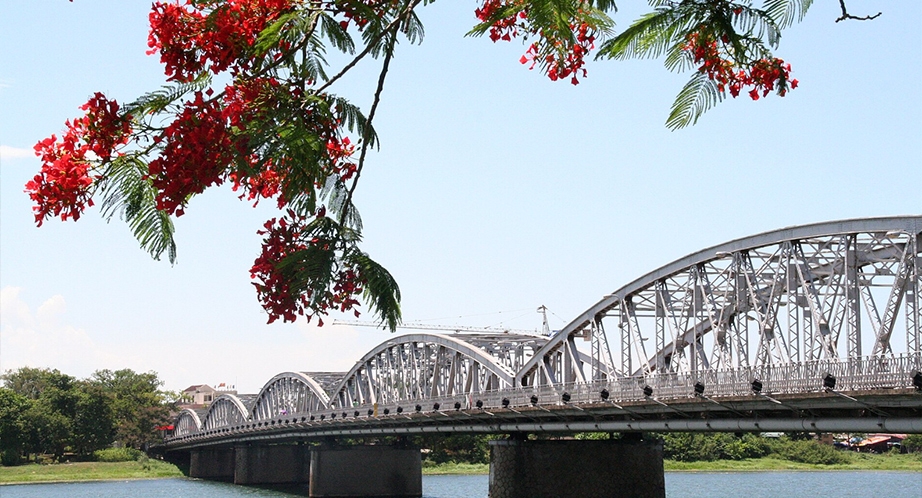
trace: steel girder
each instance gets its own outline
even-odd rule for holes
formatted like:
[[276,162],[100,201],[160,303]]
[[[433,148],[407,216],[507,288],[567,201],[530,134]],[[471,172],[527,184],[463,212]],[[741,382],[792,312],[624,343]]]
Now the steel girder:
[[297,414],[307,414],[326,409],[329,404],[329,397],[320,384],[308,374],[303,372],[284,372],[275,376],[266,383],[256,398],[251,411],[250,420],[256,422]]
[[[920,351],[920,312],[922,215],[849,220],[792,227],[735,240],[694,253],[650,273],[608,295],[553,336],[516,374],[516,386],[582,381],[584,365],[576,359],[574,338],[605,332],[602,322],[614,323],[615,339],[603,344],[619,345],[616,357],[621,363],[608,366],[611,375],[641,377],[673,372],[699,372],[861,357],[866,347],[874,357]],[[601,341],[593,343],[592,358],[611,358],[611,351],[599,351]],[[905,342],[894,341],[894,334],[905,331]],[[606,377],[593,372],[592,379]]]
[[242,400],[234,394],[223,394],[219,396],[209,405],[208,410],[201,422],[201,430],[211,430],[239,425],[249,421],[249,417],[250,411]]
[[512,387],[516,369],[526,362],[547,338],[514,334],[491,335],[481,334],[447,335],[437,334],[407,334],[384,342],[365,354],[346,375],[331,396],[331,408],[347,408],[359,405],[388,404],[446,396],[490,391]]
[[174,436],[177,437],[190,435],[198,433],[202,430],[202,425],[201,420],[197,412],[191,409],[186,408],[179,413],[174,423]]

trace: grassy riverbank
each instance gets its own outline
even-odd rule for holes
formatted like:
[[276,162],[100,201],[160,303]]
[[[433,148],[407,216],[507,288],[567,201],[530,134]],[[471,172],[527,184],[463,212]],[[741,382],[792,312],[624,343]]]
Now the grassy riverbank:
[[850,462],[829,465],[801,463],[774,457],[765,457],[756,459],[683,462],[668,460],[664,462],[665,471],[725,471],[729,472],[762,471],[820,471],[841,470],[864,471],[905,471],[922,472],[922,457],[918,454],[861,454],[855,453]]
[[184,476],[175,465],[163,461],[148,459],[149,460],[122,462],[85,462],[54,464],[31,464],[16,466],[6,466],[0,467],[0,484],[47,482],[62,482],[104,480],[144,479],[174,477]]
[[[43,465],[33,464],[10,467],[0,467],[0,484],[45,482],[101,480],[115,480],[178,477],[184,476],[176,466],[163,461],[142,459],[142,461],[118,462],[87,462]],[[665,471],[732,472],[771,471],[818,471],[841,470],[864,471],[903,471],[922,472],[922,458],[919,454],[897,455],[854,454],[851,462],[845,464],[821,465],[800,463],[771,457],[755,459],[688,462],[665,461]],[[423,462],[423,475],[455,475],[488,474],[489,464],[449,463],[437,464]]]
[[[733,472],[762,471],[819,471],[842,470],[865,471],[905,471],[922,472],[922,454],[859,454],[855,453],[850,463],[828,465],[800,463],[773,457],[766,457],[754,459],[681,462],[666,459],[664,466],[666,471]],[[489,474],[489,464],[448,463],[440,464],[424,462],[422,474],[429,475],[452,474]]]

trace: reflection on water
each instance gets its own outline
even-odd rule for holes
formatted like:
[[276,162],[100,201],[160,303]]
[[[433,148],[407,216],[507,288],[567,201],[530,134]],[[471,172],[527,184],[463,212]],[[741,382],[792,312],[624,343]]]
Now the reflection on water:
[[[666,472],[667,498],[776,498],[815,497],[860,498],[883,496],[895,498],[922,498],[922,473],[902,472],[865,472],[838,471],[834,472]],[[307,496],[307,487],[276,489],[248,487],[191,479],[146,480],[0,486],[0,497],[5,498],[162,498],[188,497],[204,498],[233,497],[284,497]],[[483,475],[467,476],[423,476],[423,492],[425,498],[486,498],[488,493],[488,476]]]

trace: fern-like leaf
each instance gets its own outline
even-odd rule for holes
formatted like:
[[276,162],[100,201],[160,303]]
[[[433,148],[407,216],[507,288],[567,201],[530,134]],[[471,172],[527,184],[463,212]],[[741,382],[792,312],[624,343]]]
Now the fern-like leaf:
[[804,17],[811,6],[814,0],[767,0],[763,6],[764,11],[775,21],[779,28],[783,29],[791,26],[796,22],[800,22]]
[[704,74],[696,72],[677,96],[672,106],[670,114],[665,124],[669,129],[674,130],[695,124],[704,113],[723,99],[723,93],[719,91],[715,83]]
[[104,180],[101,185],[102,203],[102,214],[109,222],[116,213],[127,223],[141,246],[157,261],[165,251],[171,264],[176,262],[176,247],[172,220],[167,213],[156,208],[156,190],[146,177],[147,171],[146,164],[138,158],[130,155],[125,155],[115,159],[106,168]]
[[393,333],[401,321],[401,314],[400,303],[401,297],[398,285],[392,275],[382,266],[373,260],[364,252],[355,249],[347,254],[349,262],[358,267],[365,282],[363,297],[369,307],[376,315],[379,321],[387,327]]

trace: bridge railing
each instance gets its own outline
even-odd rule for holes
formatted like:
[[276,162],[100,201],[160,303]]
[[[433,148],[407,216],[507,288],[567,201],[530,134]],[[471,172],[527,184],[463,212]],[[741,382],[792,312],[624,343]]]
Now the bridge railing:
[[[424,414],[459,412],[535,406],[544,407],[569,404],[582,405],[602,402],[602,391],[606,389],[610,403],[649,402],[648,397],[665,401],[693,398],[697,382],[704,386],[704,394],[711,398],[753,396],[753,380],[759,380],[764,394],[799,394],[823,391],[826,374],[835,376],[835,390],[852,392],[913,387],[911,375],[913,371],[922,371],[922,351],[898,356],[856,358],[843,361],[813,361],[726,370],[705,370],[688,373],[656,373],[645,376],[621,378],[589,383],[576,383],[536,387],[530,386],[433,398],[408,399],[377,406],[377,417],[413,413],[418,405]],[[366,421],[374,418],[367,413],[374,410],[371,405],[357,405],[349,408],[328,409],[302,413],[289,413],[261,421],[250,420],[239,426],[215,430],[204,429],[193,434],[177,435],[173,439],[185,437],[207,438],[213,435],[274,429],[325,420],[361,419]]]
[[[564,404],[563,394],[567,393],[572,404],[596,403],[601,401],[601,390],[607,390],[611,402],[641,402],[647,399],[645,388],[650,388],[651,397],[661,400],[689,398],[694,396],[695,384],[701,382],[708,397],[732,397],[753,395],[753,380],[762,382],[762,393],[795,394],[823,391],[825,378],[828,373],[836,379],[835,389],[841,391],[861,391],[912,387],[911,372],[922,369],[922,354],[914,353],[897,356],[857,358],[843,361],[812,361],[725,370],[704,370],[688,373],[656,373],[646,376],[621,378],[598,382],[561,384],[555,386],[527,387],[428,399],[422,405],[426,411],[437,402],[442,410],[453,410],[456,405],[465,410],[475,408],[478,399],[485,408],[503,407],[505,398],[509,407],[523,407],[532,405],[532,397],[537,396],[537,405]],[[424,402],[407,400],[411,404]]]

